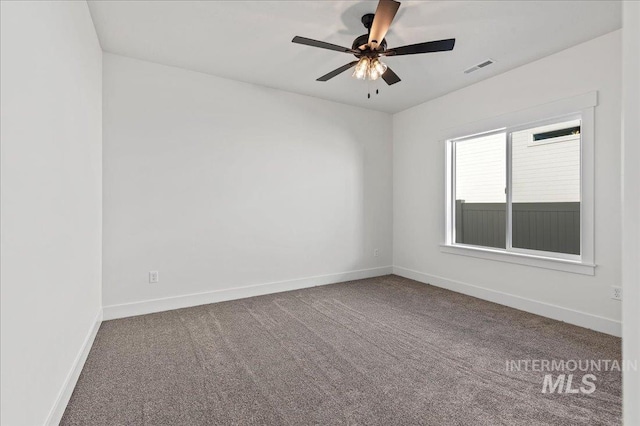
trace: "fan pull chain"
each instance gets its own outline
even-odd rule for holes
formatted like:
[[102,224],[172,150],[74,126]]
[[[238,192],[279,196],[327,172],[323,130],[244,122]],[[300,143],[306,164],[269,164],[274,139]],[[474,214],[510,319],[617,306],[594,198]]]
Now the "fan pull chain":
[[[367,80],[367,85],[368,87],[367,92],[368,90],[367,97],[369,99],[371,99],[371,81]],[[375,90],[375,95],[377,95],[379,94],[379,90],[377,87]]]

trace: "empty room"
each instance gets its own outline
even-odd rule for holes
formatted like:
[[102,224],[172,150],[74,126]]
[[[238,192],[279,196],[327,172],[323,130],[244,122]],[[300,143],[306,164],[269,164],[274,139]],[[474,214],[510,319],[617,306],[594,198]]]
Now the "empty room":
[[1,426],[232,425],[640,425],[640,1],[391,1],[0,0],[1,412]]

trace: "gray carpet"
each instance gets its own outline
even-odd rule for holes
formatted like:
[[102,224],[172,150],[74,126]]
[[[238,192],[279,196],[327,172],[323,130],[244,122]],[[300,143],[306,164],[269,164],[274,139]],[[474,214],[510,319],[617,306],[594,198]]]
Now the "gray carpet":
[[[516,359],[582,360],[621,359],[620,339],[395,276],[382,277],[103,322],[61,424],[66,425],[209,425],[256,424],[281,425],[337,424],[388,425],[532,425],[621,424],[621,373],[595,371],[597,389],[591,394],[542,394],[543,372],[506,372],[506,360]],[[573,388],[579,386],[583,371],[576,371]]]

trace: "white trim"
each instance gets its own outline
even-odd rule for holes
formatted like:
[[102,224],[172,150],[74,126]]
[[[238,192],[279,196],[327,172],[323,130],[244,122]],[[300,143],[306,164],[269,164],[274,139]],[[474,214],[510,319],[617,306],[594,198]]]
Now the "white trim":
[[45,425],[56,426],[59,424],[69,401],[88,356],[98,331],[103,319],[103,310],[100,309],[89,332],[84,341],[74,361],[54,404],[49,413]]
[[531,123],[535,123],[553,117],[560,117],[581,111],[581,110],[597,106],[598,102],[598,91],[593,91],[587,93],[555,101],[525,109],[460,125],[443,130],[437,138],[442,141],[464,138],[471,135],[476,135],[480,136],[489,129],[494,129],[499,130],[509,127],[523,126],[527,127]]
[[183,295],[108,306],[104,306],[104,319],[108,320],[158,312],[220,302],[288,291],[360,279],[370,278],[392,274],[392,266],[381,267],[317,276],[307,277],[298,279],[283,281],[258,284],[240,287],[230,288],[201,293]]
[[456,157],[456,144],[445,142],[445,175],[444,179],[445,185],[445,200],[444,207],[445,221],[444,238],[445,244],[450,245],[454,243],[456,238],[455,219],[455,208],[451,208],[455,198],[456,174],[456,165],[454,160]]
[[[573,273],[594,276],[596,265],[579,261],[575,261],[556,257],[547,257],[521,253],[513,251],[508,251],[483,247],[441,244],[440,251],[445,253],[468,256],[490,260],[524,265]],[[547,252],[538,252],[542,254]]]
[[580,221],[581,245],[580,254],[582,262],[588,264],[595,264],[595,156],[595,106],[585,107],[581,112],[581,142],[580,147],[581,159],[580,192],[581,190],[580,215],[581,219]]
[[513,244],[513,179],[513,157],[512,159],[513,151],[513,131],[508,131],[506,134],[506,155],[505,164],[506,168],[505,175],[506,179],[505,186],[506,220],[505,222],[506,230],[505,229],[506,242],[505,246],[507,252],[514,251]]
[[621,336],[621,322],[611,319],[563,307],[505,293],[488,289],[475,285],[428,274],[394,265],[393,273],[400,276],[438,287],[475,297],[495,303],[549,318],[608,334],[619,337]]

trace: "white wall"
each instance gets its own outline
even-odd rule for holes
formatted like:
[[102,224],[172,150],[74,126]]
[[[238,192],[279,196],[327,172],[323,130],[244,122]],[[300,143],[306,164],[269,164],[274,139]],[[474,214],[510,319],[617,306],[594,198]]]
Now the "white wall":
[[[623,187],[622,260],[623,302],[623,359],[634,361],[640,361],[640,189],[640,131],[640,51],[640,3],[627,1],[623,5],[623,66],[622,73],[623,95],[623,165],[622,183]],[[623,373],[623,395],[624,425],[640,424],[640,406],[637,399],[640,394],[640,371],[631,371]]]
[[[392,178],[391,115],[109,54],[104,54],[104,251],[103,298],[106,318],[213,301],[228,297],[230,292],[209,293],[234,288],[301,279],[287,284],[253,288],[247,295],[371,274],[377,275],[391,272],[392,214],[391,200]],[[179,298],[164,304],[159,301],[117,308],[112,306],[163,298]],[[148,271],[159,270],[160,283],[148,284]],[[341,275],[349,271],[370,270],[359,274]],[[209,292],[204,296],[183,296]],[[376,247],[381,255],[373,257]],[[304,278],[331,275],[310,280]]]
[[101,52],[86,2],[6,2],[1,2],[1,225],[1,372],[1,423],[8,426],[35,425],[57,420],[69,396],[67,382],[73,387],[76,363],[101,311]]
[[[589,318],[615,325],[621,316],[621,303],[610,299],[610,285],[620,285],[620,111],[621,89],[620,85],[621,39],[619,30],[394,115],[394,214],[394,270],[398,273],[475,294],[494,294],[505,300],[516,300],[503,294],[526,298],[529,306],[538,302],[588,314]],[[533,107],[557,100],[594,91],[598,91],[599,103],[595,110],[595,215],[596,219],[595,240],[596,276],[588,276],[440,252],[439,244],[444,243],[445,153],[441,135],[462,125]]]

